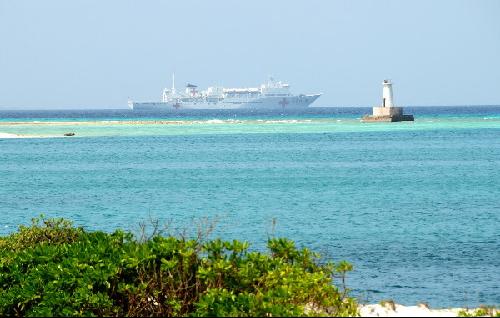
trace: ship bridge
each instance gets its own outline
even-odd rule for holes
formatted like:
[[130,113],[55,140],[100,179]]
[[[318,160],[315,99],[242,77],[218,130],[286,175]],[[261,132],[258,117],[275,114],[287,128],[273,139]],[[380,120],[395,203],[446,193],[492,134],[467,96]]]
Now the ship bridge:
[[291,96],[290,90],[290,86],[288,83],[284,83],[280,81],[276,81],[271,77],[267,83],[266,84],[262,84],[260,88],[261,94],[267,96]]
[[260,93],[260,89],[258,88],[230,88],[226,89],[223,89],[224,96],[229,98],[234,97],[251,97],[249,98],[257,97]]

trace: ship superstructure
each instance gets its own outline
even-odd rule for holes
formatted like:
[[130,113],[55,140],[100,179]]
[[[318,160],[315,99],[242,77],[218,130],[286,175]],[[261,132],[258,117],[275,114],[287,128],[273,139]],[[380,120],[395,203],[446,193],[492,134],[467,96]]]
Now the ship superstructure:
[[170,110],[174,111],[180,109],[240,109],[244,108],[253,109],[272,109],[303,108],[307,107],[317,99],[322,94],[303,94],[295,95],[291,93],[289,84],[270,78],[268,82],[257,87],[241,88],[225,88],[218,86],[209,87],[205,90],[199,91],[197,85],[190,83],[186,84],[184,92],[178,92],[175,87],[175,78],[173,74],[172,79],[172,88],[164,88],[160,102],[134,102],[129,99],[129,107],[135,110]]

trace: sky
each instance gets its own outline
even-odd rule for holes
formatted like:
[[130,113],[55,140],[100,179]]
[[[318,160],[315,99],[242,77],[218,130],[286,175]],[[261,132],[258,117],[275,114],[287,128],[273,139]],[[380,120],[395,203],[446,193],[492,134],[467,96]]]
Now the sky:
[[500,0],[442,0],[316,1],[275,1],[261,0],[243,1],[171,0],[167,1],[91,0],[0,0],[0,109],[126,108],[128,98],[138,101],[159,101],[163,87],[171,87],[171,74],[175,71],[177,88],[190,81],[203,88],[215,85],[230,87],[258,86],[270,76],[289,83],[294,93],[324,93],[313,106],[374,106],[381,103],[382,79],[392,79],[395,104],[399,106],[470,105],[500,105]]

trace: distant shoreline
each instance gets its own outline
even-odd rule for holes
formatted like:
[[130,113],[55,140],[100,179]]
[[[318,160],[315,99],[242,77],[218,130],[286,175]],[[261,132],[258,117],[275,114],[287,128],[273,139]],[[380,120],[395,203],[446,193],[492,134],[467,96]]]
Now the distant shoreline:
[[15,125],[52,125],[59,126],[90,125],[97,125],[101,124],[114,125],[141,124],[165,124],[163,125],[172,124],[185,124],[193,122],[191,121],[183,121],[145,120],[144,121],[138,120],[132,120],[134,121],[126,120],[96,120],[94,121],[20,121],[0,122],[0,126]]
[[[0,112],[5,112],[44,111],[126,111],[135,112],[128,107],[114,108],[104,108],[96,107],[82,108],[78,107],[72,108],[51,108],[39,107],[29,108],[30,106],[26,107],[10,108],[0,106]],[[488,104],[484,105],[478,104],[472,105],[401,105],[409,108],[422,108],[445,107],[449,108],[484,107],[500,107],[500,104]],[[324,108],[329,109],[333,108],[352,109],[357,109],[370,108],[375,105],[361,106],[311,106],[304,109],[319,109]],[[140,113],[140,111],[134,111]]]

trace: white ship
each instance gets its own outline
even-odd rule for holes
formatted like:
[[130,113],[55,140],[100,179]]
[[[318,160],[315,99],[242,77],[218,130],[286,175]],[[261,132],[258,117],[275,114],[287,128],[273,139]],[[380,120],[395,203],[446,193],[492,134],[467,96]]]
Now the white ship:
[[130,99],[128,103],[129,107],[135,110],[159,110],[174,111],[184,109],[281,109],[291,109],[306,108],[316,100],[322,94],[303,94],[295,95],[291,93],[289,84],[273,80],[271,77],[268,82],[259,87],[249,88],[234,88],[210,87],[203,91],[198,91],[198,86],[188,83],[187,84],[184,92],[177,92],[175,88],[175,78],[173,74],[172,79],[172,89],[163,89],[162,99],[158,102],[135,102]]

